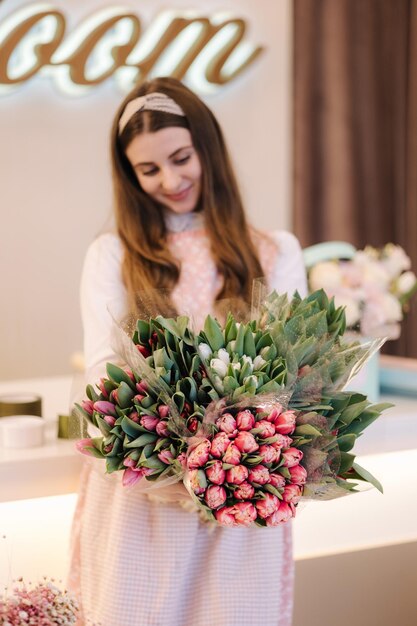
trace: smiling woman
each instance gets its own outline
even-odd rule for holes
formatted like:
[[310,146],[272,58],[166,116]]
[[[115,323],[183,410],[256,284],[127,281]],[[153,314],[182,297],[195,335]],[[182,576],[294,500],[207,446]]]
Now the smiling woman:
[[153,133],[146,133],[136,136],[126,150],[126,154],[136,174],[139,184],[146,193],[156,201],[162,204],[175,213],[186,213],[195,209],[200,198],[202,169],[199,157],[193,145],[191,134],[188,129],[177,127],[169,127]]

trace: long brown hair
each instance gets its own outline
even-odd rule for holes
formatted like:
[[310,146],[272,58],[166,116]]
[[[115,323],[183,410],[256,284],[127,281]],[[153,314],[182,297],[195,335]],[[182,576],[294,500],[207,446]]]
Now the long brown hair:
[[[179,278],[180,268],[170,252],[166,242],[167,233],[163,217],[163,206],[155,201],[143,191],[125,152],[129,144],[137,134],[156,131],[171,126],[185,127],[189,130],[202,167],[202,193],[196,210],[203,211],[207,233],[211,243],[211,252],[217,268],[223,279],[223,285],[216,299],[237,298],[249,301],[253,279],[264,274],[249,230],[236,180],[220,126],[211,111],[195,94],[176,79],[165,77],[146,82],[137,87],[127,96],[116,114],[112,130],[111,141],[114,198],[117,229],[124,248],[122,273],[133,311],[137,305],[137,294],[165,290],[169,295]],[[139,111],[133,115],[119,136],[118,123],[127,103],[132,99],[153,92],[164,93],[177,103],[186,115],[181,116],[159,111]]]

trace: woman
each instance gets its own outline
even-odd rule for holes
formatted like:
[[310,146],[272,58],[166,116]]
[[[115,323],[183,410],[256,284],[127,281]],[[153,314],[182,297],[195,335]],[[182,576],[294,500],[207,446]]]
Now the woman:
[[[305,271],[299,243],[290,233],[280,232],[269,238],[248,226],[220,127],[211,112],[198,97],[175,79],[159,78],[141,85],[128,95],[116,114],[111,141],[117,234],[108,233],[95,240],[88,250],[82,277],[81,298],[88,383],[105,374],[105,362],[118,360],[110,348],[111,321],[107,303],[118,301],[125,313],[139,314],[147,293],[161,313],[166,301],[155,290],[167,292],[171,309],[191,316],[197,329],[207,314],[216,311],[216,304],[225,297],[250,301],[252,279],[265,274],[270,287],[282,292],[306,291]],[[125,489],[117,478],[104,475],[102,465],[93,463],[85,469],[74,525],[71,588],[79,594],[84,616],[80,622],[113,626],[287,626],[291,625],[293,572],[290,523],[272,529],[216,527],[203,523],[197,515],[180,506],[177,487],[160,499],[145,493],[141,482],[137,488]]]

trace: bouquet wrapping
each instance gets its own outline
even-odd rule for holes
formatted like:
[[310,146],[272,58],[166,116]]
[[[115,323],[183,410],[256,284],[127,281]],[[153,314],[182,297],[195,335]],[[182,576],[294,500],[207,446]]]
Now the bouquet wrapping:
[[228,313],[223,323],[209,315],[200,333],[194,332],[187,317],[167,318],[158,315],[120,322],[115,326],[114,347],[127,368],[107,363],[107,378],[87,387],[87,399],[77,406],[78,415],[99,429],[101,436],[79,440],[79,451],[105,460],[107,473],[123,471],[123,485],[129,486],[144,478],[156,489],[179,482],[184,484],[196,506],[206,519],[228,526],[277,526],[293,517],[300,498],[329,499],[357,491],[358,481],[370,482],[381,489],[378,481],[356,463],[352,450],[357,436],[376,419],[387,405],[370,405],[365,396],[342,389],[383,341],[378,339],[366,344],[344,343],[345,313],[320,290],[303,299],[296,293],[292,299],[274,292],[267,296],[261,283],[256,283],[250,315]]

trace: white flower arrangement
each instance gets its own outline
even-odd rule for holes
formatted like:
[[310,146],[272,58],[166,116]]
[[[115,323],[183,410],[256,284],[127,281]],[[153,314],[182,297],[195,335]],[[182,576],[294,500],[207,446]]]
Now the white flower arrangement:
[[346,260],[333,260],[320,262],[312,266],[309,271],[309,287],[311,292],[323,287],[329,297],[334,297],[336,306],[344,306],[348,328],[368,337],[383,336],[394,340],[400,336],[400,324],[407,309],[407,304],[412,295],[417,291],[417,277],[411,270],[411,260],[400,246],[390,243],[379,249],[368,246],[363,250],[356,251],[352,259]]

